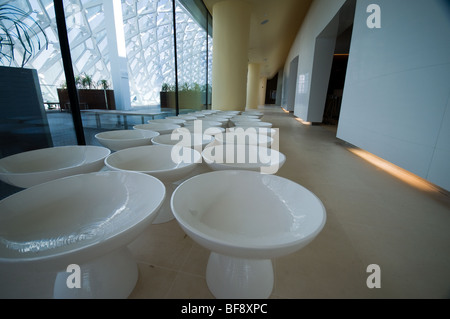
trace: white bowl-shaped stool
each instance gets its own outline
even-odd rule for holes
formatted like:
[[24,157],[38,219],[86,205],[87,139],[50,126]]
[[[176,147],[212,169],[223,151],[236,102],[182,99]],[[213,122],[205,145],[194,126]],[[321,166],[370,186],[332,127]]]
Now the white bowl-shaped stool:
[[272,123],[268,122],[256,121],[238,121],[233,123],[236,125],[234,126],[239,127],[247,127],[245,128],[252,127],[261,127],[270,128],[272,127]]
[[261,122],[261,119],[257,118],[241,117],[237,118],[234,118],[230,119],[230,126],[234,126],[237,124],[235,123],[244,122]]
[[229,120],[228,118],[220,117],[214,115],[210,115],[210,116],[205,117],[205,120],[209,120],[217,122],[220,122],[222,125],[222,127],[228,127]]
[[177,116],[175,116],[165,117],[168,119],[181,119],[186,121],[186,123],[192,121],[197,120],[197,117],[195,116],[185,114],[181,114]]
[[246,111],[241,113],[242,116],[257,116],[258,118],[262,118],[264,115],[264,113],[256,111]]
[[148,120],[147,122],[148,124],[157,123],[165,123],[174,124],[182,126],[186,123],[186,120],[176,118],[174,119],[175,118],[168,119],[170,118],[166,118],[162,119],[158,119]]
[[207,285],[216,298],[238,299],[245,298],[257,299],[268,298],[272,292],[274,281],[274,276],[271,259],[287,255],[301,249],[313,240],[321,231],[326,221],[326,212],[322,203],[312,192],[300,185],[285,178],[250,171],[232,170],[226,170],[207,173],[195,176],[182,183],[174,192],[171,199],[173,213],[182,228],[195,242],[211,251],[206,272]]
[[243,144],[256,145],[266,147],[270,147],[274,139],[266,134],[260,134],[257,129],[253,128],[243,128],[237,127],[239,128],[232,128],[222,134],[215,134],[215,141],[222,144]]
[[275,174],[284,164],[286,160],[286,156],[282,153],[276,150],[261,146],[245,144],[220,144],[208,146],[202,151],[202,156],[206,164],[213,170],[246,170],[257,171],[266,174]]
[[105,159],[105,163],[108,168],[112,170],[138,172],[148,174],[157,178],[163,182],[166,188],[167,197],[159,210],[158,214],[152,224],[164,223],[174,219],[170,206],[170,197],[176,186],[175,182],[180,180],[189,175],[201,161],[202,157],[200,152],[189,147],[166,145],[152,145],[125,149],[114,153],[110,155]]
[[39,149],[16,154],[0,159],[0,180],[8,184],[21,188],[25,188],[56,179],[73,175],[99,171],[104,167],[104,160],[111,152],[108,148],[99,146],[87,146],[71,145]]
[[138,277],[138,268],[127,247],[156,217],[157,212],[166,195],[164,184],[156,178],[141,173],[108,171],[70,176],[33,186],[8,197],[0,202],[0,298],[127,298],[134,288]]
[[112,131],[107,131],[95,134],[95,138],[99,141],[99,143],[113,151],[121,150],[127,148],[148,145],[152,144],[151,140],[152,138],[160,135],[160,133],[155,131],[147,130],[114,130]]
[[209,135],[214,136],[218,134],[221,134],[225,133],[226,129],[222,127],[208,126],[203,126],[202,124],[201,130],[198,129],[200,128],[193,125],[191,126],[187,126],[177,129],[177,132],[182,133],[188,130],[190,133],[195,134]]
[[169,123],[149,123],[145,124],[141,124],[135,125],[133,127],[134,129],[143,130],[149,130],[158,132],[162,135],[163,134],[169,134],[173,132],[176,129],[181,127],[180,125]]
[[214,141],[214,137],[211,135],[206,135],[202,134],[192,133],[185,127],[177,129],[176,133],[170,134],[160,135],[152,139],[152,144],[157,145],[178,145],[186,147],[194,148],[200,152],[209,144]]
[[184,126],[197,126],[214,127],[222,127],[223,125],[223,123],[222,122],[209,120],[198,119],[190,122]]

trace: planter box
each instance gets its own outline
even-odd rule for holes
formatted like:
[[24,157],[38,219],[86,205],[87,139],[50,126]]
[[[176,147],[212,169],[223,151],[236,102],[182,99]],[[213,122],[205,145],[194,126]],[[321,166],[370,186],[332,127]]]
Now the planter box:
[[[114,92],[113,90],[91,89],[78,89],[78,93],[79,99],[80,109],[107,109],[114,110],[116,109],[115,105]],[[68,89],[57,89],[58,96],[60,104],[61,110],[70,110],[70,102],[68,93]]]
[[[184,109],[201,110],[203,105],[202,102],[202,93],[195,91],[179,91],[178,98],[179,96],[179,108]],[[161,108],[171,108],[175,109],[176,105],[175,92],[160,92],[160,100]]]
[[176,107],[175,92],[160,92],[160,102],[161,108],[171,108],[175,109]]
[[179,94],[179,107],[180,109],[184,109],[201,110],[202,108],[202,97],[201,92],[193,91],[180,91]]

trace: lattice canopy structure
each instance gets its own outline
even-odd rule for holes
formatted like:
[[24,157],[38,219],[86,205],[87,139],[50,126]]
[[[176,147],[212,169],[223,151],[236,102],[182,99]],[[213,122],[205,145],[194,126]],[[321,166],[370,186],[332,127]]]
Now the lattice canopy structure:
[[[132,106],[159,105],[159,93],[164,82],[175,86],[175,59],[173,9],[172,0],[121,0],[130,92]],[[89,75],[95,84],[105,79],[113,89],[106,24],[111,23],[109,17],[105,17],[104,2],[113,0],[64,0],[67,29],[75,75]],[[28,13],[43,29],[48,39],[48,49],[39,49],[24,67],[37,69],[44,101],[58,101],[57,89],[65,84],[65,78],[58,39],[53,0],[0,0],[0,4],[7,3]],[[184,84],[206,86],[211,78],[212,60],[212,38],[181,3],[177,0],[175,4],[178,77],[178,83],[180,87]],[[11,61],[10,66],[20,66],[20,61]],[[17,55],[21,55],[20,48],[16,47]],[[9,65],[6,61],[2,61],[2,65]],[[40,37],[44,38],[41,32]]]

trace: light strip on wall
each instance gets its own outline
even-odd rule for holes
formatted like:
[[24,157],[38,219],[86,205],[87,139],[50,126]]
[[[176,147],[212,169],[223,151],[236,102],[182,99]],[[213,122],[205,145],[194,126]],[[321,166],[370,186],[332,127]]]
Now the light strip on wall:
[[347,148],[349,151],[363,159],[380,169],[410,185],[421,190],[429,192],[443,192],[438,187],[422,178],[406,170],[371,153],[361,149],[357,148]]

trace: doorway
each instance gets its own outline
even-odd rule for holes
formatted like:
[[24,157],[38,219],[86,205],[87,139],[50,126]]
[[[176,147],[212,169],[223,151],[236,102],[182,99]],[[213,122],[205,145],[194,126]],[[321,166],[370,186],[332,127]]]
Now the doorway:
[[331,67],[329,80],[322,120],[322,125],[336,132],[339,121],[341,104],[344,91],[344,87],[348,61],[349,57],[354,17],[356,2],[353,0],[348,0],[343,6],[339,12],[339,22],[337,28],[337,32],[335,45]]
[[337,127],[339,120],[340,110],[342,99],[349,54],[350,44],[353,24],[344,31],[344,32],[337,36],[335,50],[332,63],[325,104],[322,123],[325,125],[335,125]]

